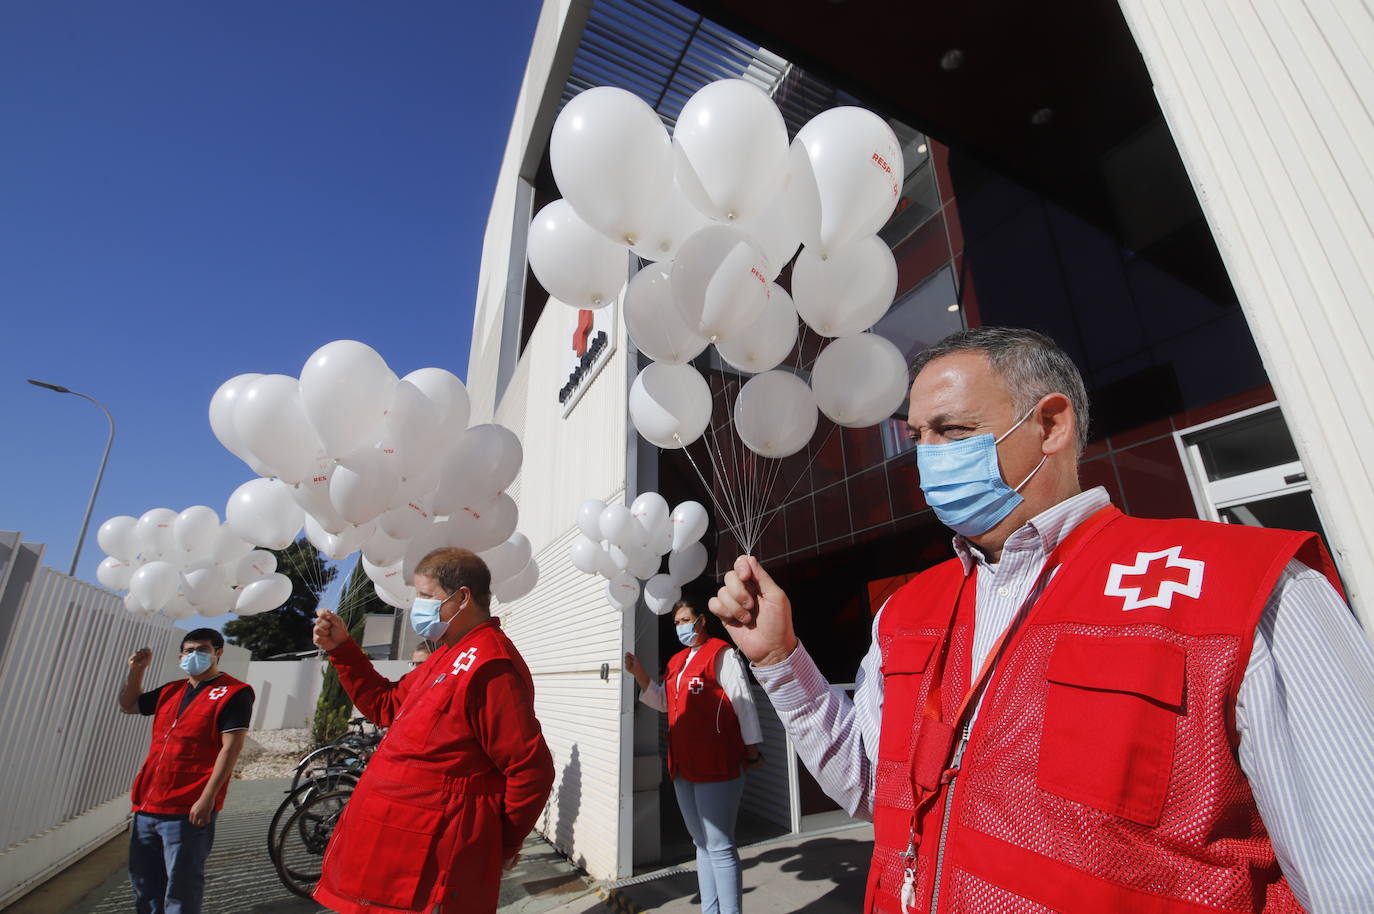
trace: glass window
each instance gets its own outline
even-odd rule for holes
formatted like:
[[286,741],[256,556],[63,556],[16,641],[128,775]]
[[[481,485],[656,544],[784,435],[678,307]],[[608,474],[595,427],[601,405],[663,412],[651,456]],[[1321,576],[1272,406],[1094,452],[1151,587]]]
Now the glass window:
[[1279,410],[1273,409],[1190,437],[1190,443],[1196,445],[1209,481],[1215,481],[1290,463],[1299,460],[1296,449]]
[[888,121],[901,145],[904,172],[902,192],[895,206],[893,214],[878,234],[890,247],[895,247],[908,237],[940,209],[940,199],[925,135],[895,120]]
[[1223,522],[1262,527],[1316,532],[1325,535],[1309,491],[1302,491],[1218,509]]
[[964,328],[952,269],[946,265],[924,282],[899,298],[873,328],[874,332],[893,342],[902,353],[909,364],[915,355],[952,333]]

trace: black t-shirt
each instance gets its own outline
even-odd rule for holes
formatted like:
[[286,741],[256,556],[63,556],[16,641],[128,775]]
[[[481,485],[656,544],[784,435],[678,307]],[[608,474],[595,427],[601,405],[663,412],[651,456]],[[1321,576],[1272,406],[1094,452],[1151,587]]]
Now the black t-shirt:
[[[226,732],[249,729],[253,703],[253,695],[251,690],[243,689],[231,696],[218,716],[219,732]],[[176,682],[169,682],[153,690],[141,694],[138,699],[138,710],[142,715],[150,716],[155,713],[160,695],[163,690],[176,684]],[[215,682],[218,676],[199,685],[192,683],[184,692],[177,714],[178,718],[196,695]]]

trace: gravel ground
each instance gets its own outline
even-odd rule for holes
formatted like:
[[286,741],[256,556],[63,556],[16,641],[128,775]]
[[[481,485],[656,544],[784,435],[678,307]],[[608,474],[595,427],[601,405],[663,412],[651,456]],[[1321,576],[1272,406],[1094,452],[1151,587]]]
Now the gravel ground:
[[310,730],[306,728],[253,731],[249,733],[235,771],[234,778],[249,780],[290,777],[299,761],[310,748]]

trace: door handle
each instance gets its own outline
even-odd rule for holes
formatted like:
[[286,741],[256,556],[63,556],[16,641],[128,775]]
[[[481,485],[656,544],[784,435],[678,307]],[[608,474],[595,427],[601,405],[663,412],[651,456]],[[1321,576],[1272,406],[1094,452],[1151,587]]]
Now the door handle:
[[1298,472],[1284,477],[1284,483],[1290,485],[1307,481],[1308,477],[1307,472]]

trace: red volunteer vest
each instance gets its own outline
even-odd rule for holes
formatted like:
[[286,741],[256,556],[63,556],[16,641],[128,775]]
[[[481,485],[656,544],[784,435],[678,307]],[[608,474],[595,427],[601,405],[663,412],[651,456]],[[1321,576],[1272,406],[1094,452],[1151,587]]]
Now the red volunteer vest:
[[[1235,700],[1248,661],[1255,627],[1281,571],[1294,556],[1338,584],[1330,560],[1316,535],[1195,521],[1131,519],[1112,509],[1091,519],[1017,632],[1012,633],[990,677],[957,772],[940,771],[949,761],[915,762],[935,657],[941,649],[964,570],[956,558],[926,571],[895,594],[884,610],[877,631],[883,659],[884,701],[875,786],[874,845],[865,912],[902,913],[901,896],[912,824],[913,780],[943,785],[917,824],[913,911],[962,912],[1136,912],[1188,914],[1223,911],[1301,911],[1279,868],[1236,753]],[[970,577],[953,624],[939,694],[940,720],[950,722],[969,687],[975,584]]]
[[439,648],[412,675],[421,676],[420,684],[408,694],[348,802],[328,845],[314,899],[336,911],[429,911],[439,902],[445,911],[496,911],[502,861],[502,812],[506,778],[485,753],[465,714],[468,686],[485,664],[500,660],[509,661],[534,692],[532,676],[513,644],[494,620],[477,626],[455,645]]
[[[196,695],[179,717],[178,711],[189,680],[169,685],[158,694],[149,752],[133,783],[131,800],[134,812],[181,815],[188,814],[210,779],[222,742],[218,726],[219,713],[235,693],[251,687],[226,673],[221,673]],[[214,809],[220,811],[229,785],[227,780],[216,796]]]
[[745,751],[736,714],[729,698],[715,676],[716,657],[731,646],[719,638],[708,638],[688,661],[689,650],[680,651],[669,660],[664,680],[669,713],[668,764],[670,777],[700,783],[728,781],[740,776],[745,758]]

